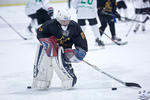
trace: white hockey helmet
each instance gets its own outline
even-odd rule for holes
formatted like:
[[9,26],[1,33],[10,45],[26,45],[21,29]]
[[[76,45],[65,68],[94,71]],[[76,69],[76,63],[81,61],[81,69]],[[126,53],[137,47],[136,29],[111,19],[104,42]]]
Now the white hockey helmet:
[[58,10],[57,15],[56,13],[56,18],[59,23],[63,26],[67,26],[69,23],[71,19],[71,16],[69,12],[67,11],[69,10],[63,10],[65,9],[61,10]]

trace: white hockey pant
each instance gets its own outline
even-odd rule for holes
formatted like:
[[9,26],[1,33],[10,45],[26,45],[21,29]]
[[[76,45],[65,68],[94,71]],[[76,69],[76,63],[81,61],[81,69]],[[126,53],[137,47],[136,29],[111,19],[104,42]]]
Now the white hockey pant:
[[100,32],[98,27],[96,23],[95,25],[91,25],[91,29],[95,37],[95,41],[98,37],[98,39],[101,39]]
[[[98,39],[102,39],[101,38],[98,26],[97,25],[96,23],[95,25],[91,25],[91,29],[93,33],[95,40],[98,38]],[[82,29],[85,34],[85,29],[86,27],[85,26],[81,26]]]

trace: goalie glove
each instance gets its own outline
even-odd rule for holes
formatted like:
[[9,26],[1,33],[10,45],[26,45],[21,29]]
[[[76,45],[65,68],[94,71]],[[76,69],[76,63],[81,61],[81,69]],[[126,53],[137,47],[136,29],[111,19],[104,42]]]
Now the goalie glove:
[[70,62],[78,63],[78,62],[82,61],[86,54],[86,51],[81,48],[78,47],[77,49],[72,49],[68,48],[70,49],[65,49],[64,53],[65,51],[65,56],[67,61]]
[[85,58],[86,52],[86,51],[81,48],[78,48],[74,50],[74,53],[76,57],[80,60],[83,60],[84,56]]

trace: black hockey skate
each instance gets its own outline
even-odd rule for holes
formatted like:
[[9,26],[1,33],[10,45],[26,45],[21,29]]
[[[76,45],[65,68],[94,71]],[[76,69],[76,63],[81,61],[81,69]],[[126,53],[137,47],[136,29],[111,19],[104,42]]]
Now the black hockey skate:
[[121,41],[121,38],[119,38],[115,36],[113,36],[112,39],[114,41]]
[[145,31],[145,27],[143,25],[142,27],[142,31]]
[[135,34],[139,29],[140,25],[138,24],[133,31],[134,31]]
[[96,41],[97,44],[98,42],[98,46],[104,46],[106,45],[102,42],[104,41],[102,41],[97,38],[95,41]]

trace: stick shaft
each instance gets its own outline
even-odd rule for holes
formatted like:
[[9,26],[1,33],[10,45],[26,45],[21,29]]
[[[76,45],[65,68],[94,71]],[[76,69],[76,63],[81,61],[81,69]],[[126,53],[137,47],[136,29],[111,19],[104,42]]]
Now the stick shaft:
[[21,35],[13,26],[12,28],[12,24],[11,26],[1,15],[0,17],[11,29],[16,33],[23,39],[26,40],[26,38]]

